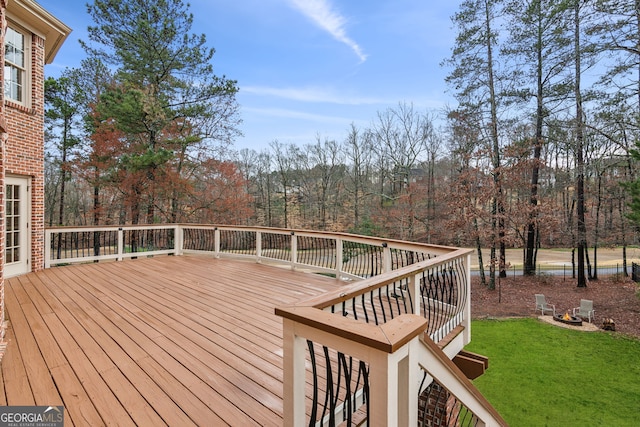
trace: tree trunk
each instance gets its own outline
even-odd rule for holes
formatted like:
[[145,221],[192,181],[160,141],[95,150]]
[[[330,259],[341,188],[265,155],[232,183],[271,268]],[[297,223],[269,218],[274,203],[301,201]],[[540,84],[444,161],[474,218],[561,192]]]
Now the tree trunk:
[[594,229],[594,242],[593,246],[594,250],[593,263],[593,273],[590,277],[591,280],[598,280],[598,272],[597,253],[599,241],[599,234],[600,214],[602,202],[602,176],[603,172],[599,172],[597,180],[597,194],[596,209]]
[[[537,65],[536,69],[537,83],[537,90],[536,123],[532,174],[531,177],[529,222],[527,228],[527,237],[525,254],[524,275],[531,275],[535,274],[535,258],[534,253],[536,249],[537,225],[538,207],[538,190],[540,163],[543,139],[543,116],[544,112],[543,97],[543,73],[542,66],[543,62],[542,51],[542,29],[538,20],[538,42],[536,51],[537,55]],[[541,1],[536,4],[538,11],[538,16],[541,16]]]
[[[67,174],[67,146],[68,124],[65,119],[62,140],[62,154],[60,169],[60,194],[59,205],[58,226],[64,226],[64,214],[65,198]],[[58,239],[57,254],[58,260],[61,256],[62,244],[62,239]]]
[[486,281],[483,260],[481,242],[478,232],[478,227],[477,218],[474,218],[474,226],[476,230],[476,239],[475,237],[476,248],[478,255],[478,260],[479,270],[481,285],[486,286]]
[[267,184],[266,182],[267,188],[267,224],[269,227],[273,227],[272,212],[272,208],[271,187],[271,180],[270,175],[267,175]]
[[[495,265],[498,264],[500,277],[506,277],[505,262],[505,256],[506,250],[504,242],[505,233],[504,228],[504,209],[502,197],[501,166],[498,127],[497,100],[495,90],[495,81],[493,63],[493,38],[488,35],[492,34],[491,27],[490,6],[488,1],[485,6],[485,25],[486,29],[488,85],[489,89],[491,117],[490,129],[492,144],[492,155],[493,177],[495,188],[495,192],[492,207],[492,228],[491,269],[490,288],[495,289]],[[500,249],[499,259],[496,263],[496,244],[498,244]]]
[[[99,193],[100,187],[96,184],[94,184],[93,189],[93,226],[100,226],[100,202]],[[94,256],[100,256],[100,247],[99,234],[96,232],[94,232],[94,243],[93,241],[94,249]],[[97,184],[98,180],[97,180],[99,173],[98,168],[96,168],[94,177]]]
[[586,245],[586,234],[584,188],[584,136],[583,113],[581,90],[581,55],[580,32],[580,1],[575,0],[574,7],[575,29],[574,51],[575,57],[575,84],[574,88],[576,103],[576,163],[577,173],[576,182],[577,204],[577,245],[578,255],[577,287],[586,287],[587,283],[585,273]]
[[626,227],[625,219],[624,217],[622,205],[623,205],[622,196],[618,201],[618,205],[619,213],[621,221],[621,231],[622,249],[623,259],[622,257],[623,269],[623,273],[625,277],[629,276],[628,270],[627,255]]

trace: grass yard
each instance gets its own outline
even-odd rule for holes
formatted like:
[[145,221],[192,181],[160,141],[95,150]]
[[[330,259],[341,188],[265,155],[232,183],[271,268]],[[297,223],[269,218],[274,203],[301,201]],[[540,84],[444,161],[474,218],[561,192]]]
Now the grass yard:
[[466,349],[489,357],[489,370],[473,382],[511,426],[635,426],[639,426],[640,402],[640,340],[614,333],[573,331],[544,323],[532,318],[500,320],[480,320],[472,322],[472,341]]

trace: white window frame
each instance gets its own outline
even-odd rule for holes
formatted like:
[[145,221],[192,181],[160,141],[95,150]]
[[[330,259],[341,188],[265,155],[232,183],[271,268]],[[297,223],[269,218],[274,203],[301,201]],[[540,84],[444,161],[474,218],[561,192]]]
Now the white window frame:
[[[14,23],[9,21],[7,24],[7,30],[5,34],[4,89],[4,100],[28,107],[30,101],[31,87],[31,33]],[[23,36],[23,64],[18,64],[9,60],[7,45],[11,34],[10,30]],[[10,85],[18,85],[11,80],[10,69],[18,70],[22,78],[21,86],[19,88],[19,100],[12,96],[12,91],[8,89]]]
[[[17,198],[15,193],[10,201],[16,204],[17,211],[9,212],[6,209],[8,200],[5,200],[5,240],[10,234],[14,237],[9,241],[5,241],[5,253],[2,253],[4,265],[3,273],[4,277],[11,277],[29,272],[31,268],[31,231],[30,227],[31,219],[31,178],[27,176],[9,175],[8,173],[5,178],[5,188],[10,185],[19,187],[20,191]],[[9,256],[15,262],[7,262],[7,248],[16,251],[16,255]],[[7,225],[9,220],[14,221],[11,226]]]

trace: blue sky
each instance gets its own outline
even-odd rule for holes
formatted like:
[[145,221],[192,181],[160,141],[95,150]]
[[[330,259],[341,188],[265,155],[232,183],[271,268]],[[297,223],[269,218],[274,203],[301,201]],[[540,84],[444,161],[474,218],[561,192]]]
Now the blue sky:
[[[366,0],[190,0],[191,10],[194,15],[193,33],[206,33],[208,45],[217,49],[213,61],[216,73],[237,81],[240,91],[237,98],[241,108],[243,137],[236,139],[235,148],[264,149],[273,140],[301,145],[314,142],[317,136],[343,141],[352,122],[361,128],[370,126],[377,113],[404,102],[411,103],[419,110],[439,112],[452,101],[444,82],[447,70],[440,67],[441,61],[449,56],[455,38],[450,19],[460,2],[448,0]],[[86,0],[37,0],[42,6],[74,30],[57,55],[53,64],[46,66],[47,75],[56,77],[64,67],[76,67],[85,55],[77,39],[87,40],[86,27],[92,23],[85,8]]]

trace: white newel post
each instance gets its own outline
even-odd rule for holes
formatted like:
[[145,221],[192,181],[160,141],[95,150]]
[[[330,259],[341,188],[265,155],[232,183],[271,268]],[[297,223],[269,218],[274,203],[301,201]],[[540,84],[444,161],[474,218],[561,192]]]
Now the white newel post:
[[214,255],[216,258],[220,258],[220,230],[216,227],[214,230]]
[[119,226],[118,230],[117,241],[117,252],[118,258],[117,256],[117,261],[122,261],[123,259],[124,247],[124,235],[123,228]]
[[383,272],[388,272],[392,271],[391,250],[386,243],[383,243]]
[[418,426],[418,397],[420,389],[421,379],[421,370],[419,364],[419,352],[421,344],[420,339],[420,335],[412,339],[409,344],[409,360],[408,377],[407,379],[409,398],[407,399],[408,403],[408,413],[409,417],[407,426]]
[[45,230],[45,244],[44,249],[45,257],[44,262],[45,260],[45,268],[50,268],[51,266],[51,246],[52,234],[51,230]]
[[[306,381],[306,339],[328,347],[367,363],[369,370],[369,406],[367,425],[371,427],[384,427],[389,426],[416,427],[418,418],[418,391],[421,379],[419,370],[421,345],[420,338],[426,326],[425,318],[414,315],[402,315],[381,326],[351,324],[351,320],[342,320],[341,316],[332,321],[335,315],[309,307],[295,307],[292,312],[275,313],[283,316],[283,417],[285,426],[304,426],[306,421],[305,387]],[[292,314],[297,317],[309,319],[309,326],[288,317]],[[311,325],[315,323],[322,326],[321,330]],[[336,334],[340,329],[344,332]]]
[[180,256],[183,255],[184,243],[184,230],[182,226],[176,226],[174,230],[174,252],[176,256]]
[[370,381],[370,411],[368,425],[374,427],[394,426],[403,427],[416,426],[418,422],[418,404],[419,370],[417,350],[420,338],[416,336],[400,349],[393,353],[388,353],[372,349],[369,377]]
[[[468,302],[465,306],[463,323],[464,329],[463,333],[464,345],[467,345],[471,340],[471,304]],[[464,266],[466,278],[466,283],[461,285],[466,286],[467,301],[470,301],[471,297],[471,271],[470,267],[471,263],[471,256],[469,253],[464,259]]]
[[260,231],[256,231],[256,262],[259,263],[261,262],[262,254],[262,234]]
[[336,242],[336,278],[339,280],[343,279],[342,278],[343,258],[343,240],[337,237]]
[[283,322],[283,366],[284,370],[283,375],[283,419],[285,427],[291,427],[304,426],[306,421],[305,404],[306,397],[305,390],[306,375],[305,368],[306,346],[306,339],[295,336],[295,322],[285,318]]
[[419,315],[424,317],[421,311],[421,305],[420,282],[420,275],[411,275],[408,279],[407,290],[409,294],[409,300],[413,302],[413,314]]
[[294,271],[297,263],[297,237],[294,232],[291,232],[291,269]]
[[391,355],[381,351],[373,351],[369,361],[370,403],[370,412],[368,415],[368,425],[373,427],[378,426],[389,426],[396,425],[397,413],[398,409],[397,404],[397,399],[398,391],[396,386],[396,382],[391,380],[393,374],[397,372],[397,365],[394,369],[391,365]]

